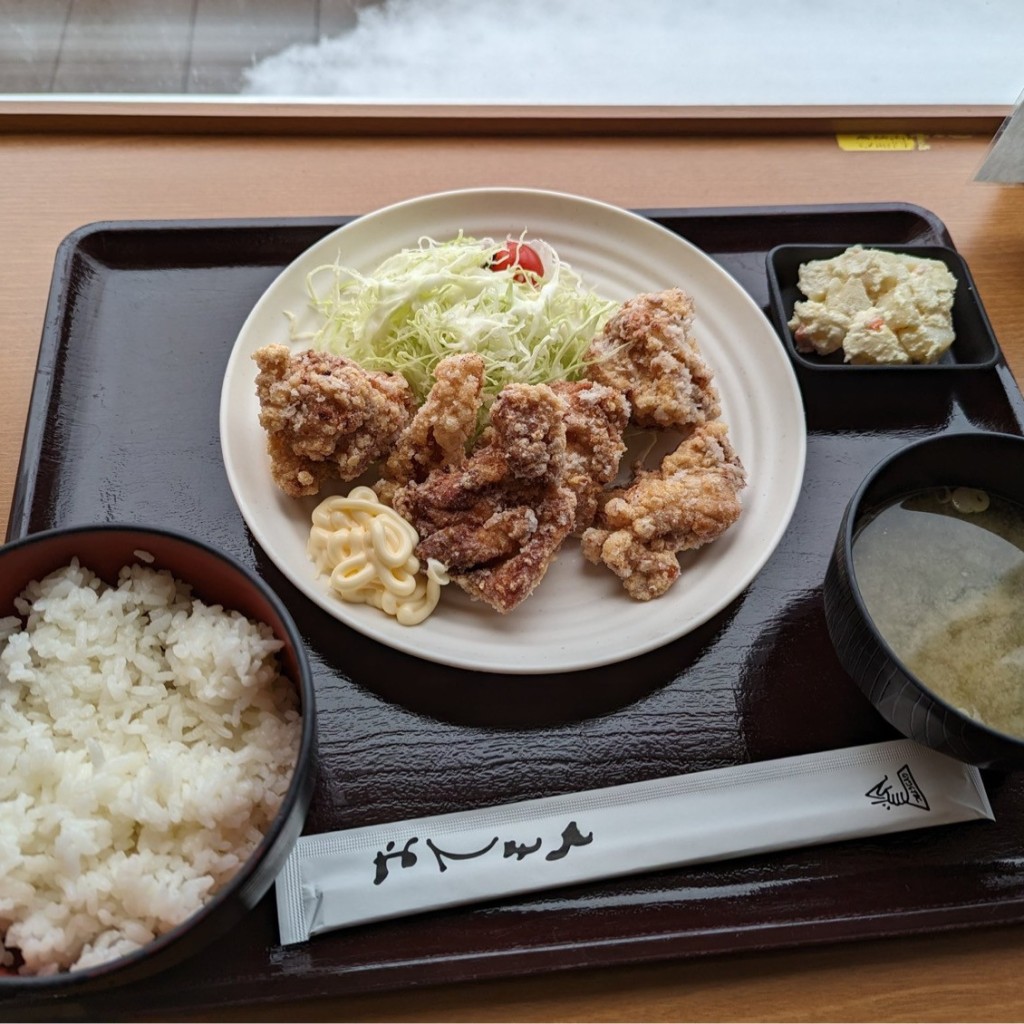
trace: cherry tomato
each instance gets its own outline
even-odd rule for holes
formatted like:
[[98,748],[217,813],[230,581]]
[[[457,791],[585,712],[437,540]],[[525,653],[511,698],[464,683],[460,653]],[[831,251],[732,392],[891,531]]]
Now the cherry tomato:
[[510,239],[492,258],[489,265],[492,270],[498,271],[518,266],[524,273],[516,273],[513,279],[524,283],[527,279],[527,274],[533,282],[544,274],[544,267],[538,254],[531,246]]

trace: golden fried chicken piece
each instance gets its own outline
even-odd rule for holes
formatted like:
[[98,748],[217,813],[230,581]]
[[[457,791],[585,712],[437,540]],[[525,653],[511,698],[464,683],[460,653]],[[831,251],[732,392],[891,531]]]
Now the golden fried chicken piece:
[[745,472],[729,441],[727,426],[719,420],[695,428],[676,450],[665,457],[657,471],[640,470],[630,487],[612,492],[598,514],[596,525],[583,533],[582,550],[586,558],[596,564],[604,563],[621,578],[628,593],[640,601],[661,596],[681,574],[677,553],[701,547],[717,539],[740,515],[739,491],[745,486]]
[[574,521],[576,496],[563,482],[566,452],[566,403],[547,385],[509,384],[492,405],[490,423],[462,466],[432,470],[423,482],[412,481],[394,493],[394,508],[416,528],[422,538],[415,552],[421,559],[434,558],[445,565],[451,578],[467,592],[502,613],[509,612],[530,595],[542,579]]
[[510,384],[503,389],[491,408],[489,427],[482,438],[475,462],[484,471],[486,466],[503,467],[502,478],[532,485],[561,484],[564,471],[567,445],[565,423],[566,403],[547,385]]
[[656,293],[644,293],[629,299],[607,323],[602,334],[595,338],[588,350],[587,359],[592,361],[586,376],[626,395],[632,405],[632,422],[641,427],[656,428],[675,427],[681,429],[717,418],[720,413],[718,393],[712,382],[712,373],[702,357],[691,331],[694,309],[692,299],[678,288]]
[[567,448],[565,482],[576,494],[577,504],[573,533],[580,533],[593,523],[603,489],[615,479],[626,447],[622,436],[630,417],[630,406],[624,395],[618,391],[593,381],[585,380],[576,382],[556,381],[549,386],[566,402],[568,409],[565,419]]
[[347,358],[310,350],[293,355],[286,345],[265,345],[252,355],[258,367],[256,388],[260,403],[260,423],[267,432],[272,477],[284,492],[294,497],[316,494],[325,480],[334,476],[346,481],[360,476],[390,448],[410,418],[414,404],[413,394],[403,376],[367,371]]
[[394,449],[382,467],[382,479],[374,486],[381,500],[390,505],[397,487],[412,481],[422,482],[432,470],[454,468],[462,464],[466,457],[466,447],[476,430],[482,399],[485,365],[482,357],[474,353],[452,355],[441,361],[435,369],[434,383],[426,399],[399,437]]

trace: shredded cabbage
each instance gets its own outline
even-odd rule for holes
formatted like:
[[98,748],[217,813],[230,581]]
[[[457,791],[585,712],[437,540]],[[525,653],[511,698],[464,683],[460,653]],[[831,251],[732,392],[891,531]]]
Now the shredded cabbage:
[[586,367],[586,349],[617,305],[588,290],[578,275],[545,242],[528,242],[541,258],[545,273],[538,278],[513,266],[495,271],[488,264],[505,245],[493,240],[460,235],[445,243],[421,238],[418,249],[407,249],[390,257],[367,276],[337,262],[316,268],[306,279],[313,306],[324,316],[324,323],[312,336],[312,346],[353,359],[367,369],[402,373],[421,402],[431,388],[435,366],[448,355],[478,352],[485,362],[484,404],[486,408],[508,382],[543,383],[559,379],[577,379]]

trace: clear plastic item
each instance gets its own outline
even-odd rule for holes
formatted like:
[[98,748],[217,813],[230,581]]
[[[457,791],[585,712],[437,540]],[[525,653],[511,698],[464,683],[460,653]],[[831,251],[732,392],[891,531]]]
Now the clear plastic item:
[[275,883],[281,943],[287,946],[338,928],[578,883],[772,851],[994,817],[978,769],[905,739],[747,764],[581,792],[300,838]]

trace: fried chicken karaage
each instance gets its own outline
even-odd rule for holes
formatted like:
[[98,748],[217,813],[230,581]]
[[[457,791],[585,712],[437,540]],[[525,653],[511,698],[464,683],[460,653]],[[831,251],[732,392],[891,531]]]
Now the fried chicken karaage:
[[483,359],[475,352],[450,356],[441,361],[435,369],[433,385],[427,397],[399,437],[393,450],[382,466],[381,479],[374,487],[382,501],[391,505],[396,488],[411,482],[422,482],[432,470],[455,468],[466,460],[466,447],[476,431],[482,400],[485,367]]
[[680,575],[679,552],[696,549],[717,539],[740,515],[739,491],[745,486],[745,472],[729,440],[727,425],[719,420],[694,428],[675,451],[666,456],[657,470],[640,470],[628,488],[610,492],[593,526],[582,535],[582,549],[586,558],[596,564],[603,563],[620,577],[627,592],[636,600],[649,600],[664,594]]
[[567,410],[565,418],[567,450],[566,454],[565,483],[577,496],[577,506],[573,532],[580,533],[591,525],[597,512],[601,493],[617,476],[622,456],[627,449],[622,437],[630,416],[629,402],[621,392],[593,381],[556,381],[550,385],[553,391],[566,402]]
[[719,395],[712,382],[712,372],[702,357],[692,331],[694,308],[692,299],[678,288],[656,293],[644,293],[629,299],[607,323],[602,334],[595,339],[588,350],[588,377],[625,395],[632,406],[632,422],[640,427],[681,429],[713,420],[720,415]]
[[412,481],[394,493],[394,508],[414,526],[422,538],[416,550],[421,559],[435,558],[446,566],[450,578],[471,595],[506,614],[527,598],[541,581],[573,523],[577,496],[564,482],[566,455],[566,403],[547,385],[512,384],[501,392],[491,408],[490,423],[462,465],[432,470],[423,481]]
[[412,391],[401,375],[367,371],[349,359],[309,349],[293,355],[287,346],[276,344],[262,347],[252,355],[259,368],[255,385],[260,405],[259,421],[267,433],[272,477],[284,492],[294,497],[316,494],[327,479],[355,480],[389,450],[412,415],[414,400]]

